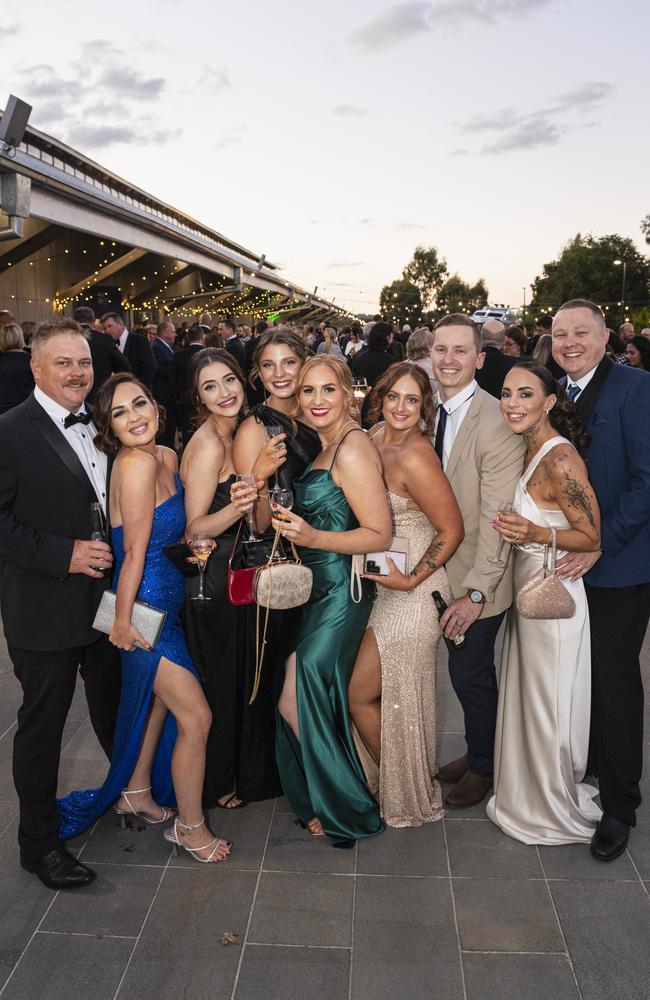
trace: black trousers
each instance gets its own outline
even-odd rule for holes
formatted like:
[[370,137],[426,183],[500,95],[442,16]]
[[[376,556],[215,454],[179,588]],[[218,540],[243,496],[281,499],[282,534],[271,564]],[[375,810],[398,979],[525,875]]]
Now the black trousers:
[[14,739],[13,776],[21,807],[18,838],[22,854],[36,859],[58,846],[59,819],[56,807],[57,782],[63,731],[75,688],[77,670],[81,667],[92,724],[105,753],[110,758],[121,685],[120,656],[105,636],[89,646],[51,652],[22,650],[9,645],[9,654],[23,692],[23,702],[18,712],[18,728]]
[[468,767],[472,772],[486,777],[492,775],[498,695],[494,657],[494,648],[497,635],[505,614],[503,612],[490,618],[479,619],[470,626],[465,634],[465,644],[458,649],[449,650],[449,669],[452,685],[464,711],[465,735],[468,751]]
[[643,715],[644,697],[640,666],[640,655],[650,616],[650,582],[637,586],[618,588],[585,587],[590,615],[592,669],[592,706],[590,748],[590,761],[599,778],[600,796],[604,812],[625,823],[634,826],[636,822],[635,811],[641,801],[639,786],[643,761]]

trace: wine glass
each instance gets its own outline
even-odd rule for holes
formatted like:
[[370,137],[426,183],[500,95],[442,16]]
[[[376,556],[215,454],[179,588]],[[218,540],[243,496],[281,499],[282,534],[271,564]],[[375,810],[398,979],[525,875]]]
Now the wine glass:
[[[246,520],[248,525],[250,534],[248,538],[244,540],[244,544],[258,542],[261,540],[255,533],[254,508],[252,508],[246,516]],[[254,475],[250,474],[241,474],[236,476],[236,481],[240,482],[256,491],[256,480]]]
[[[280,521],[287,521],[289,520],[278,511],[278,505],[290,510],[293,508],[293,491],[277,485],[269,489],[269,502],[273,516]],[[286,558],[286,554],[280,538],[278,538],[276,549],[275,560],[279,561]]]
[[358,407],[362,405],[368,392],[368,385],[365,377],[361,377],[352,379],[353,393],[354,399]]
[[278,506],[281,506],[288,510],[292,509],[294,500],[292,490],[277,486],[269,489],[269,499],[272,510],[276,519],[281,520],[288,521],[289,519],[283,516],[278,510]]
[[[275,425],[271,424],[266,426],[266,430],[267,436],[271,439],[285,432],[281,425]],[[277,469],[274,474],[274,482],[277,487],[278,483]],[[274,447],[279,447],[281,443],[277,443]]]
[[[498,542],[496,551],[494,556],[488,557],[487,562],[498,567],[505,567],[507,559],[503,559],[503,552],[505,541],[501,535]],[[509,515],[516,512],[515,504],[511,501],[501,501],[497,509],[498,513]]]
[[208,601],[212,598],[204,594],[204,574],[208,559],[215,547],[215,542],[214,538],[206,533],[195,533],[191,538],[190,543],[190,547],[196,559],[199,571],[199,575],[200,581],[198,594],[190,599],[194,600]]

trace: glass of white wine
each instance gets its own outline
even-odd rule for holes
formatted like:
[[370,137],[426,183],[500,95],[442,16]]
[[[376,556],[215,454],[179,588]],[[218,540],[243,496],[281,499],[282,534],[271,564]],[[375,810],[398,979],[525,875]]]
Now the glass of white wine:
[[212,599],[204,594],[204,575],[206,566],[210,555],[215,548],[215,542],[214,538],[206,533],[195,533],[191,538],[190,543],[190,547],[197,561],[200,581],[198,594],[190,599],[195,600],[208,601]]
[[361,377],[357,378],[353,378],[353,394],[355,402],[359,408],[362,406],[369,388],[365,377]]

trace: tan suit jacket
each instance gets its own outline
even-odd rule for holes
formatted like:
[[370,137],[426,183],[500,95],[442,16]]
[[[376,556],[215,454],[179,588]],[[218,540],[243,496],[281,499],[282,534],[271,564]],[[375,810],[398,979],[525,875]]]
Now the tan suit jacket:
[[513,558],[509,558],[505,571],[486,562],[495,552],[500,537],[492,525],[499,502],[513,499],[516,485],[522,473],[525,448],[522,438],[511,431],[505,422],[496,399],[478,387],[455,439],[446,471],[464,520],[465,538],[446,566],[452,592],[455,598],[463,597],[471,589],[480,590],[487,598],[481,617],[488,618],[505,611],[513,602]]

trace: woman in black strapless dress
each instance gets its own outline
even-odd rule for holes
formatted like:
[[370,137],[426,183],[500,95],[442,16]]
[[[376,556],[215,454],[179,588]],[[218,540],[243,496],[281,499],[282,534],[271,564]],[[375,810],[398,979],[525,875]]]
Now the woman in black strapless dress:
[[[258,533],[267,531],[272,539],[268,498],[269,484],[292,490],[293,483],[322,450],[317,432],[306,424],[296,398],[296,384],[303,364],[309,352],[301,337],[290,329],[279,327],[268,331],[259,338],[254,352],[250,380],[260,378],[267,401],[253,408],[237,430],[234,443],[233,456],[237,473],[253,473],[258,481],[265,482],[254,509]],[[262,681],[276,706],[283,683],[285,659],[293,649],[292,636],[300,609],[270,613],[267,647],[262,672]],[[247,631],[255,637],[255,607],[246,609],[250,622]],[[267,429],[280,427],[282,435],[270,437]]]
[[[207,746],[204,792],[204,806],[234,808],[249,800],[278,795],[278,782],[274,759],[274,726],[262,727],[243,722],[249,709],[244,694],[250,643],[246,610],[232,606],[227,599],[227,567],[242,516],[251,508],[256,493],[237,483],[232,458],[232,440],[245,400],[245,378],[234,359],[227,351],[211,348],[196,353],[190,367],[191,389],[201,423],[184,452],[180,476],[184,483],[188,538],[200,531],[216,538],[217,547],[210,556],[205,570],[204,591],[212,600],[203,602],[191,599],[198,591],[198,578],[188,578],[184,620],[188,646],[200,675],[213,718]],[[257,703],[252,708],[259,714]]]

